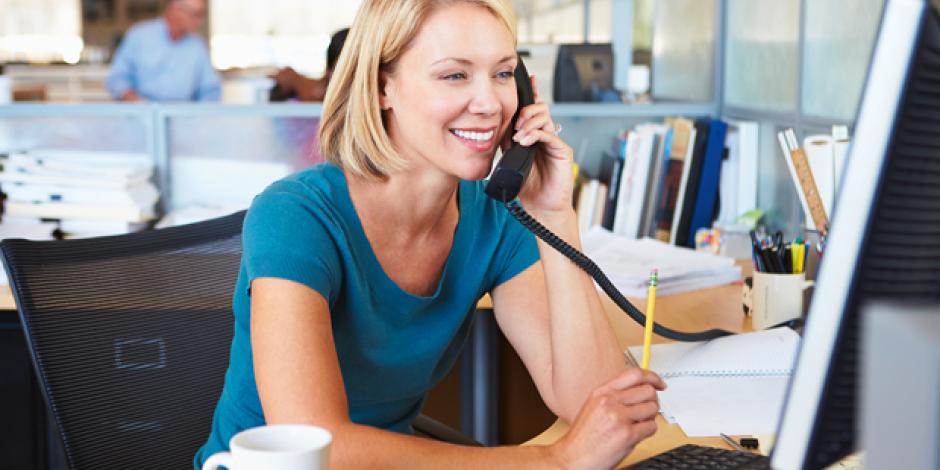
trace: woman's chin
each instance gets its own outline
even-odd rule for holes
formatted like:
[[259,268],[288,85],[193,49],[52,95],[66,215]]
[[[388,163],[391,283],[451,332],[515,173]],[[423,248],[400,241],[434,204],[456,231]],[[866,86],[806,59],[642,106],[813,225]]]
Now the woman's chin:
[[474,165],[471,167],[465,168],[461,173],[461,179],[470,180],[481,180],[486,178],[491,173],[493,159],[491,158],[486,159],[485,165]]

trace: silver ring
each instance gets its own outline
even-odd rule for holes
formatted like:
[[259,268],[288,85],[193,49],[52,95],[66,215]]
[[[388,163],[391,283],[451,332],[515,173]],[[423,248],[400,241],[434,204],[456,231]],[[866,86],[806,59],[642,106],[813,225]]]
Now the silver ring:
[[561,124],[556,122],[554,126],[553,134],[557,136],[559,135],[563,128]]

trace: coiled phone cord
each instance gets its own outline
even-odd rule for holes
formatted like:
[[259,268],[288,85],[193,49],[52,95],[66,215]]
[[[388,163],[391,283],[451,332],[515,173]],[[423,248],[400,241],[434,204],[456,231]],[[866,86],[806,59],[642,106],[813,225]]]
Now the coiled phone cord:
[[[505,204],[510,214],[532,233],[565,256],[590,275],[602,289],[617,305],[624,312],[640,325],[644,325],[647,317],[627,300],[602,271],[592,260],[560,238],[527,213],[517,201],[512,201]],[[733,334],[727,330],[715,329],[692,333],[677,331],[654,322],[653,332],[660,336],[678,341],[688,342],[709,340]]]

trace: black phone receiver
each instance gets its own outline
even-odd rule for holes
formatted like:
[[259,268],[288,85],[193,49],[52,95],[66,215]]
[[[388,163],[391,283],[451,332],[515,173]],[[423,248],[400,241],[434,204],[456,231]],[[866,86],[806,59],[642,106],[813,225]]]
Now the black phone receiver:
[[[504,203],[508,203],[517,197],[531,168],[536,150],[535,144],[528,146],[524,146],[514,141],[512,146],[506,151],[493,171],[484,190],[487,195]],[[508,131],[511,134],[515,132],[515,124],[522,108],[534,103],[534,94],[529,75],[520,56],[514,73],[517,90],[518,107],[511,121]]]
[[[592,277],[607,295],[626,313],[640,325],[645,325],[646,315],[630,303],[592,260],[546,228],[525,211],[515,199],[520,191],[530,171],[536,151],[535,145],[526,147],[514,142],[511,148],[505,152],[493,172],[484,190],[488,196],[504,203],[510,214],[532,233],[573,262]],[[512,119],[509,131],[515,133],[515,124],[520,109],[534,103],[534,95],[528,73],[520,57],[514,73],[517,88],[518,108]],[[704,341],[731,334],[730,332],[716,329],[690,333],[670,329],[654,322],[653,331],[660,336],[681,341]]]

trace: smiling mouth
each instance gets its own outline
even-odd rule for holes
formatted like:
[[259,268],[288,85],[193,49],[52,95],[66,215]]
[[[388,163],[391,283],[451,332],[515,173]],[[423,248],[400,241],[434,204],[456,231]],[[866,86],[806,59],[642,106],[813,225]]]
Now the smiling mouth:
[[467,131],[456,129],[450,129],[450,132],[459,138],[473,142],[482,143],[489,142],[493,138],[495,131],[493,129],[483,132]]

